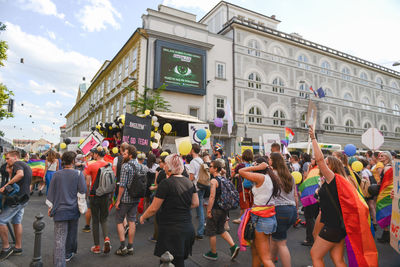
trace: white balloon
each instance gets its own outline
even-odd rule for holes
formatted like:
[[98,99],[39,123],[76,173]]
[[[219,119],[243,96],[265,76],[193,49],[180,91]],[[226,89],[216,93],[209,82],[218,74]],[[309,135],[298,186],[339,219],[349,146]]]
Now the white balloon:
[[152,119],[153,122],[157,122],[158,120],[159,119],[155,116],[153,116]]
[[154,127],[157,128],[160,126],[159,122],[155,121],[157,122],[154,122]]
[[154,138],[158,140],[160,140],[161,136],[161,134],[157,133],[155,133]]
[[157,149],[158,147],[158,143],[154,142],[152,144],[152,149]]

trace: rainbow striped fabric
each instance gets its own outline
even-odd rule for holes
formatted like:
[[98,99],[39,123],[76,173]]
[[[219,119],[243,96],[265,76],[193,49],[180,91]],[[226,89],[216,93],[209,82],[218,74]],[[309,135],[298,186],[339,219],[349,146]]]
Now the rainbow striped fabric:
[[392,199],[390,198],[390,194],[393,189],[393,169],[391,166],[384,174],[377,199],[376,206],[376,219],[381,228],[389,227],[391,221],[392,205]]
[[32,176],[43,177],[44,177],[45,171],[45,160],[38,160],[32,159],[27,162],[27,164],[31,167],[32,171]]
[[348,240],[345,241],[348,248],[348,257],[350,267],[359,267],[363,266],[368,267],[374,267],[378,266],[378,255],[375,243],[370,226],[370,218],[369,209],[364,199],[349,181],[340,175],[336,174],[335,178],[340,206],[347,235]]
[[318,167],[317,166],[312,169],[309,172],[307,176],[299,187],[299,189],[301,196],[301,201],[304,207],[317,203],[317,201],[314,197],[315,192],[318,187],[318,183],[320,178],[319,173],[320,172]]

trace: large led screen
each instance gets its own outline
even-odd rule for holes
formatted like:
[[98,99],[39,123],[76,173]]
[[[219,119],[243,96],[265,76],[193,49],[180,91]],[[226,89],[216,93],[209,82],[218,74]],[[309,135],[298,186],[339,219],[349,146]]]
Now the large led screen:
[[206,63],[206,51],[204,50],[188,46],[157,40],[155,43],[155,52],[156,56],[155,61],[155,71],[154,80],[155,88],[157,88],[163,84],[167,85],[166,90],[193,94],[206,95],[205,85],[206,87],[206,73],[205,69]]

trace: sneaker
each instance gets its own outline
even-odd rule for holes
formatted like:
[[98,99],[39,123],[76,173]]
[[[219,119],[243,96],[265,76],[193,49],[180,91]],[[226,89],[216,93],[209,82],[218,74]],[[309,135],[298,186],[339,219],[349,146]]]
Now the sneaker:
[[239,252],[240,248],[239,246],[235,244],[235,245],[230,248],[231,256],[231,260],[234,260],[237,256]]
[[95,254],[100,254],[101,252],[100,246],[98,245],[96,246],[92,246],[91,248],[91,252],[93,252]]
[[157,243],[157,239],[156,239],[153,237],[149,237],[148,239],[150,242]]
[[239,218],[232,221],[234,224],[240,224],[241,223],[241,219]]
[[198,240],[203,240],[204,238],[204,236],[202,235],[196,235],[195,239]]
[[16,256],[22,255],[22,248],[17,248],[13,247],[12,250],[13,248],[13,255],[18,255]]
[[300,244],[304,246],[310,246],[308,247],[313,246],[313,242],[311,241],[305,240]]
[[106,254],[108,254],[109,253],[111,249],[110,240],[107,236],[104,241],[103,253]]
[[127,254],[129,255],[133,255],[134,254],[134,250],[133,247],[129,247],[131,248],[127,248]]
[[71,253],[65,257],[66,262],[68,262],[73,258],[75,254],[73,253]]
[[13,253],[13,249],[10,247],[8,249],[4,250],[1,251],[0,256],[0,262],[5,260]]
[[204,254],[203,253],[203,257],[205,257],[207,259],[216,261],[218,258],[218,253],[213,253],[210,251],[208,252]]
[[116,255],[124,256],[127,255],[128,251],[125,245],[124,247],[120,246],[115,252]]
[[83,232],[87,232],[87,233],[91,232],[91,229],[89,225],[85,225],[83,229],[82,230]]

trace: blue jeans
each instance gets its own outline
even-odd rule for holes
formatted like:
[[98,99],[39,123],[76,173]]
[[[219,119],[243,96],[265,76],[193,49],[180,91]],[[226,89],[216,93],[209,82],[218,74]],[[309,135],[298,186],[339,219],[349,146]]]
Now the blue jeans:
[[204,197],[205,191],[201,189],[200,189],[197,191],[199,200],[199,205],[196,209],[197,214],[199,218],[199,224],[197,230],[197,235],[202,236],[204,235],[204,231],[205,229],[204,225],[205,221],[204,206]]

